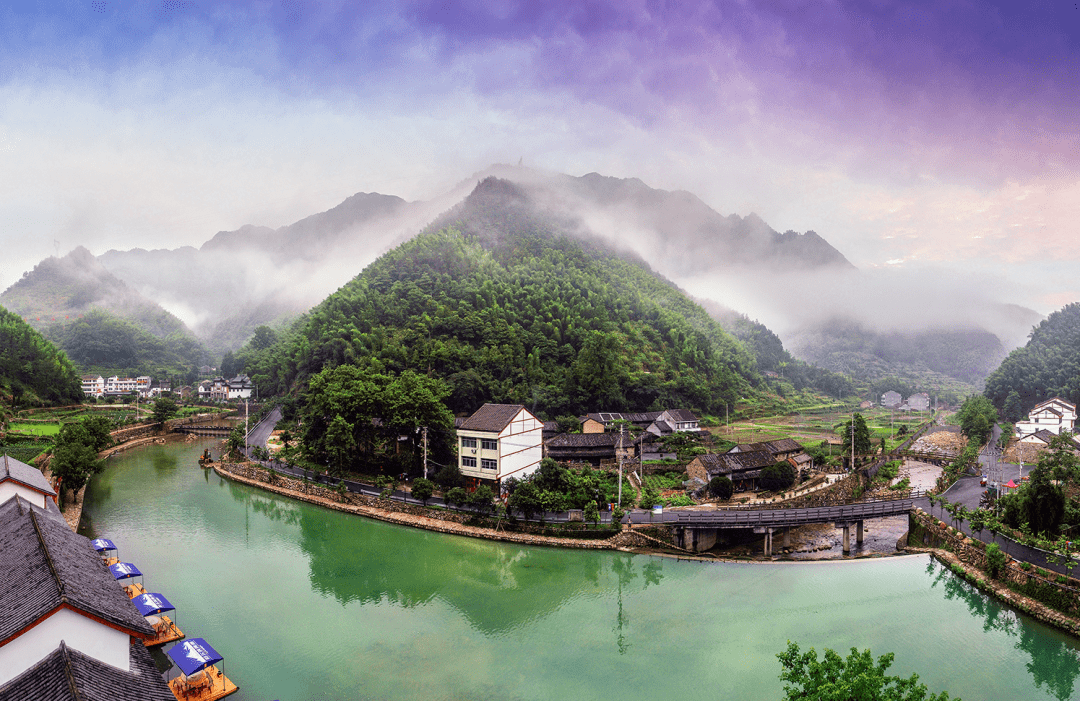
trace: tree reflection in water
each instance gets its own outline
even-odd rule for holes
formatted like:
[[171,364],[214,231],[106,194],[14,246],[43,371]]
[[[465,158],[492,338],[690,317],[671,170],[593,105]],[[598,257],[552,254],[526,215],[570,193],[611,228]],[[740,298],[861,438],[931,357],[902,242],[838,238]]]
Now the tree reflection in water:
[[926,571],[935,575],[931,587],[942,584],[946,599],[963,601],[972,615],[982,619],[984,632],[997,631],[1018,639],[1014,646],[1028,655],[1029,659],[1025,666],[1039,689],[1045,688],[1060,701],[1072,698],[1076,681],[1080,674],[1080,655],[1075,642],[1056,632],[1042,632],[1036,630],[1036,626],[1041,625],[1003,606],[954,574],[946,567],[931,558]]

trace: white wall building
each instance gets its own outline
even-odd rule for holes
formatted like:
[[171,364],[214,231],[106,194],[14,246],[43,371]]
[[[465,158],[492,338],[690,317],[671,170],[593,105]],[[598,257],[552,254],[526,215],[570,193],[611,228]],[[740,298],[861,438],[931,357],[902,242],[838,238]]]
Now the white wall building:
[[1042,431],[1047,431],[1057,436],[1063,431],[1074,432],[1077,415],[1077,410],[1075,405],[1056,397],[1036,405],[1029,413],[1027,421],[1017,422],[1015,426],[1016,436],[1022,439]]
[[510,476],[521,478],[536,470],[543,456],[543,443],[542,439],[543,423],[520,405],[485,404],[461,424],[457,431],[459,469],[464,476],[476,479],[499,481]]

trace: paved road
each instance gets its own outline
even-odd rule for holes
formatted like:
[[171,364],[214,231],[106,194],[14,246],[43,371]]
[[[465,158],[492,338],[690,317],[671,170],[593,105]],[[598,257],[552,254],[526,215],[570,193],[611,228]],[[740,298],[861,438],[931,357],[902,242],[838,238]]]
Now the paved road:
[[[1066,573],[1066,569],[1060,565],[1052,564],[1047,561],[1045,552],[1034,548],[1030,548],[1002,536],[996,536],[985,530],[978,535],[971,532],[968,522],[963,522],[960,529],[968,536],[988,543],[995,542],[1013,557],[1059,573]],[[959,503],[970,509],[978,508],[983,494],[987,488],[981,486],[981,476],[967,476],[959,479],[944,495],[950,502]],[[1000,426],[995,425],[988,446],[978,455],[983,474],[986,474],[996,456],[990,454],[995,451],[1001,434]],[[1002,481],[1006,483],[1011,479],[1019,484],[1022,473],[1020,465],[1009,463],[997,463],[1002,472]],[[954,525],[948,513],[943,513],[940,507],[934,507],[933,511],[923,504],[922,509],[929,511],[947,523]],[[1024,465],[1023,473],[1030,473],[1030,465]]]

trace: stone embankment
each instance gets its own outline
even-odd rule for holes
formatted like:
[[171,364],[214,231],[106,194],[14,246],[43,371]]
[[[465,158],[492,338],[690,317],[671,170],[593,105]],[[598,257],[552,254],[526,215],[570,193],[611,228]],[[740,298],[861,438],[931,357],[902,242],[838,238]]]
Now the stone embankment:
[[266,469],[247,463],[212,463],[213,469],[223,477],[296,499],[328,508],[398,524],[449,534],[530,545],[600,550],[606,550],[630,547],[658,547],[643,535],[622,533],[604,540],[553,537],[526,533],[511,532],[465,525],[468,515],[453,511],[433,509],[376,497],[347,493],[344,498],[332,489],[279,475],[271,476]]
[[1080,619],[1065,614],[1010,588],[1009,583],[1022,587],[1033,583],[1054,588],[1072,600],[1075,605],[1080,605],[1080,581],[1070,578],[1064,584],[1038,574],[1010,558],[998,579],[992,579],[985,572],[987,561],[984,543],[972,539],[920,509],[914,509],[909,516],[909,531],[904,548],[907,552],[930,553],[982,591],[1047,624],[1080,638]]

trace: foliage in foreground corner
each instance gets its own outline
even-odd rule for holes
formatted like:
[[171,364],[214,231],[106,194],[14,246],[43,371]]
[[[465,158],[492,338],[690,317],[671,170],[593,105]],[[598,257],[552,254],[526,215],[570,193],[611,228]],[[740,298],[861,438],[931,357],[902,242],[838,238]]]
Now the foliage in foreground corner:
[[918,683],[918,674],[905,678],[885,674],[895,658],[893,653],[887,653],[874,660],[869,650],[859,651],[854,647],[845,659],[831,649],[826,649],[821,660],[813,648],[802,654],[796,643],[789,641],[787,650],[777,655],[783,667],[780,677],[785,683],[786,700],[811,699],[818,701],[961,701],[951,697],[944,691],[937,695],[930,693],[925,684]]

